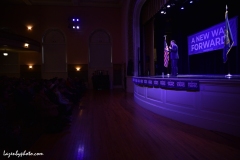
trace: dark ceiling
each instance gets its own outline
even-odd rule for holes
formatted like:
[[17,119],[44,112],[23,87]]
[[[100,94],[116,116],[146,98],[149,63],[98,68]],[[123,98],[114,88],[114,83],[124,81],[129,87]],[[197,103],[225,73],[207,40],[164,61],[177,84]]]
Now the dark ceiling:
[[122,3],[128,0],[1,0],[0,3],[2,5],[52,5],[56,6],[60,5],[71,6],[107,6],[112,7],[114,6],[121,7]]

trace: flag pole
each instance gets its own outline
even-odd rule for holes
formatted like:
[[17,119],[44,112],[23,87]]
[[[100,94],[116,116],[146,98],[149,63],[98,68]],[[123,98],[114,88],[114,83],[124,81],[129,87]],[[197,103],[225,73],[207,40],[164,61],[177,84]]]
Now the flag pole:
[[230,64],[228,59],[228,74],[224,76],[226,77],[229,78],[231,78],[232,75],[230,73]]
[[[229,27],[228,16],[228,8],[226,4],[225,20],[225,29],[224,44],[225,44],[224,49],[225,50],[226,45],[229,45],[229,48],[227,48],[227,51],[224,51],[224,61],[226,62],[228,58],[227,59],[227,54],[228,54],[234,42],[231,44],[230,44],[228,32],[230,32],[229,35],[230,33],[230,38],[232,38],[231,28],[229,31],[229,29],[230,25]],[[232,76],[230,73],[230,61],[228,60],[228,74],[224,76],[226,77],[229,78],[233,77]]]
[[[231,77],[230,70],[230,63],[228,59],[228,74],[224,76],[226,77],[229,78]],[[226,4],[226,12],[228,12],[228,8]],[[225,16],[227,16],[226,14]]]
[[[168,48],[166,40],[166,36],[168,35],[164,35],[164,67],[166,67],[167,72],[167,76],[169,76],[169,72],[168,74],[169,70],[169,66],[168,68],[169,62],[169,54],[168,56],[169,53],[166,54],[166,48]],[[164,72],[163,71],[162,76],[164,76]]]

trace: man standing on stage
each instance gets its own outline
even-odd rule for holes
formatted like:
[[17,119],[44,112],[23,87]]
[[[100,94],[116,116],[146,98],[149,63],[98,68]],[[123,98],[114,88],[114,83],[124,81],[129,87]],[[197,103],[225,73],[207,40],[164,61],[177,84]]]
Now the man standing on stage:
[[179,57],[178,52],[178,47],[175,40],[171,40],[169,48],[170,55],[171,67],[171,75],[173,76],[177,76],[178,72],[178,63],[177,65]]

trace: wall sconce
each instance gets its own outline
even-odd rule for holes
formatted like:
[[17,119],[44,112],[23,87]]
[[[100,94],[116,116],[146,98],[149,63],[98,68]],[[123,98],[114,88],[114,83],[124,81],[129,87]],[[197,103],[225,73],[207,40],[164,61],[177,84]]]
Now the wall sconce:
[[76,71],[80,71],[81,68],[80,67],[76,67]]
[[7,54],[6,49],[3,53],[3,56],[8,56],[8,52]]
[[29,65],[29,69],[32,69],[34,67],[31,65]]
[[31,31],[32,30],[32,26],[27,26],[28,31]]
[[29,46],[28,42],[27,44],[26,42],[24,45],[24,48],[28,48]]

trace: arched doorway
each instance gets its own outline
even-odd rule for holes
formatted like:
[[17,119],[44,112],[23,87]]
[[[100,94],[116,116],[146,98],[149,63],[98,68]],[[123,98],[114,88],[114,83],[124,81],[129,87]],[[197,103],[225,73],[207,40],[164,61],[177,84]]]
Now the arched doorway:
[[[102,29],[98,29],[100,30],[96,30],[90,35],[89,46],[89,80],[90,80],[94,77],[92,76],[105,75],[102,77],[105,77],[103,81],[104,82],[100,82],[98,79],[98,83],[104,83],[98,85],[104,85],[103,88],[112,88],[112,47],[110,35],[104,30]],[[92,81],[89,81],[91,90],[93,88],[94,88]]]
[[47,79],[53,78],[54,77],[63,78],[67,78],[67,67],[66,48],[66,43],[65,38],[63,34],[60,30],[56,29],[49,29],[45,34],[43,38],[43,51],[42,56],[43,54],[42,61],[42,78]]

